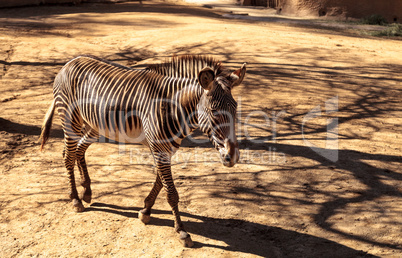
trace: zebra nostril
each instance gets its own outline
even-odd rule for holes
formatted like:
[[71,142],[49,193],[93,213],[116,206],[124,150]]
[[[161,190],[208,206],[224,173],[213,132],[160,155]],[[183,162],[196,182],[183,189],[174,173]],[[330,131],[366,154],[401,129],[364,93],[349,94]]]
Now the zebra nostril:
[[226,162],[230,162],[231,160],[231,158],[229,154],[225,155],[224,159]]

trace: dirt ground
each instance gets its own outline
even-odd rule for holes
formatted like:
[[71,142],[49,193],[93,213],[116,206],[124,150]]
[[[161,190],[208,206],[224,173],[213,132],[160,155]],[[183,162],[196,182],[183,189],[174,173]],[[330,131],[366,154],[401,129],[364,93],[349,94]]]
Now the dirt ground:
[[[329,257],[402,256],[402,142],[401,129],[402,119],[401,98],[402,65],[401,40],[365,37],[342,30],[299,24],[294,20],[267,21],[227,19],[210,9],[146,1],[142,6],[138,3],[66,5],[0,9],[0,179],[0,257],[34,256],[71,257],[114,256],[123,257]],[[176,154],[172,170],[181,200],[180,208],[185,226],[195,243],[194,249],[185,248],[180,245],[173,230],[173,218],[164,194],[160,195],[155,205],[151,224],[145,226],[136,217],[155,178],[152,161],[148,150],[140,145],[125,146],[109,143],[94,143],[87,152],[88,168],[92,179],[93,199],[84,213],[73,213],[68,197],[67,177],[62,160],[62,135],[58,119],[54,121],[51,137],[45,151],[39,152],[38,138],[43,117],[52,99],[52,82],[59,69],[70,59],[81,54],[92,54],[131,67],[164,60],[172,55],[189,53],[213,55],[230,69],[238,68],[244,62],[248,62],[248,70],[243,84],[232,91],[239,106],[238,137],[241,149],[241,162],[232,168],[222,166],[211,144],[200,144],[187,140]]]

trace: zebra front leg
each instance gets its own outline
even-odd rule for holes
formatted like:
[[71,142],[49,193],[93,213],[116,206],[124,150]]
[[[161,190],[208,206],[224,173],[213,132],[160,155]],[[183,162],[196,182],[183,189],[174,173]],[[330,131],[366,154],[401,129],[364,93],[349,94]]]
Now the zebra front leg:
[[159,156],[154,154],[155,159],[156,163],[157,172],[160,177],[163,186],[167,193],[167,200],[172,209],[172,212],[174,216],[174,224],[175,230],[179,235],[181,243],[186,247],[192,247],[193,243],[189,234],[185,230],[182,222],[180,216],[178,206],[179,200],[179,196],[174,184],[171,172],[170,156],[164,155]]
[[180,217],[178,206],[179,201],[179,197],[176,189],[174,185],[172,180],[172,186],[166,186],[165,188],[167,191],[167,196],[168,202],[171,206],[173,215],[174,215],[175,221],[174,226],[175,224],[175,230],[179,235],[180,238],[180,242],[185,246],[183,247],[192,247],[193,243],[191,238],[189,234],[185,231],[183,224]]
[[149,194],[145,199],[144,204],[144,209],[140,210],[140,211],[138,215],[139,219],[145,224],[147,224],[150,222],[151,208],[152,208],[159,193],[162,187],[162,183],[158,173],[154,184],[152,189]]

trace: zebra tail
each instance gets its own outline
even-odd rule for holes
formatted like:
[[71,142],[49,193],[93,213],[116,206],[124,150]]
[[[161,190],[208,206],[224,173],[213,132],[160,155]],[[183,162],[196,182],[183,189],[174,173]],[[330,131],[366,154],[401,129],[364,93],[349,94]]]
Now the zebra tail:
[[44,146],[46,143],[49,137],[52,124],[53,117],[55,108],[55,101],[54,99],[48,110],[44,119],[42,126],[41,134],[39,140],[41,142],[40,151],[42,151]]

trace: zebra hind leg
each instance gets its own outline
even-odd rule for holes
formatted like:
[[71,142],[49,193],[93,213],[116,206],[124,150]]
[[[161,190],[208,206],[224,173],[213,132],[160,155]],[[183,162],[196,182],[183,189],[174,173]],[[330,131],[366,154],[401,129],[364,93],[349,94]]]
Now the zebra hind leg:
[[81,180],[81,185],[82,185],[84,189],[82,197],[82,200],[86,202],[86,203],[90,203],[92,198],[91,181],[89,176],[85,159],[85,153],[87,149],[90,145],[98,140],[99,135],[96,131],[91,128],[90,128],[81,139],[78,143],[76,152],[77,160],[77,164],[80,172]]
[[78,110],[73,108],[75,106],[69,106],[65,104],[60,104],[57,108],[58,113],[61,119],[62,127],[64,134],[64,143],[63,158],[65,166],[67,170],[69,182],[69,186],[70,190],[69,196],[72,202],[74,210],[77,212],[81,212],[84,211],[84,207],[81,201],[78,196],[75,179],[74,172],[74,168],[76,160],[76,155],[77,145],[79,140],[82,136],[81,128],[82,129],[83,122]]
[[64,161],[68,174],[70,190],[70,195],[69,193],[70,198],[72,201],[74,210],[77,212],[81,212],[84,211],[84,207],[81,201],[78,196],[78,192],[77,192],[74,174],[74,169],[76,157],[76,151],[77,141],[65,134],[65,142]]
[[162,188],[162,183],[159,175],[157,174],[156,180],[151,191],[147,197],[145,198],[144,205],[144,209],[140,210],[138,214],[139,219],[145,224],[148,224],[150,221],[151,209],[155,202],[157,196]]

